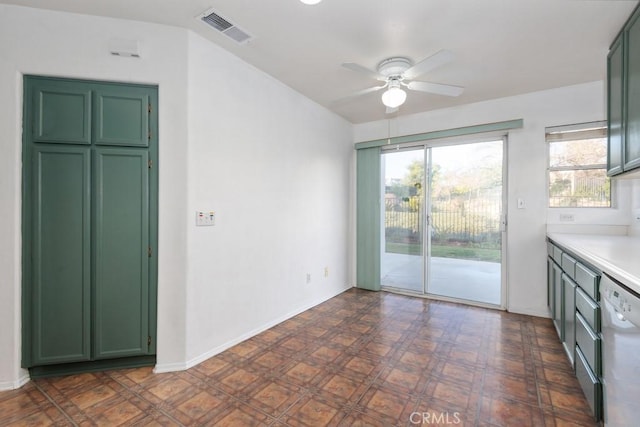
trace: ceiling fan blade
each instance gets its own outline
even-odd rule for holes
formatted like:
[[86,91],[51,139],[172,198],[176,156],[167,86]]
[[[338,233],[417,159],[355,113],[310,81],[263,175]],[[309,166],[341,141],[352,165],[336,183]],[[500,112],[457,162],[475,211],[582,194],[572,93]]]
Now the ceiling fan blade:
[[455,55],[451,51],[445,50],[441,50],[436,53],[421,61],[414,65],[403,73],[404,78],[410,80],[415,78],[427,72],[453,60]]
[[407,84],[408,89],[418,91],[431,93],[440,95],[451,96],[455,97],[460,95],[464,92],[464,87],[442,84],[426,82],[414,81]]
[[354,63],[343,63],[342,66],[352,71],[358,72],[367,75],[372,78],[381,81],[387,81],[386,77],[376,72],[358,64]]
[[370,93],[383,89],[388,85],[384,83],[384,85],[372,87],[355,92],[343,98],[341,98],[332,102],[333,105],[338,104],[350,101],[351,100],[360,96]]

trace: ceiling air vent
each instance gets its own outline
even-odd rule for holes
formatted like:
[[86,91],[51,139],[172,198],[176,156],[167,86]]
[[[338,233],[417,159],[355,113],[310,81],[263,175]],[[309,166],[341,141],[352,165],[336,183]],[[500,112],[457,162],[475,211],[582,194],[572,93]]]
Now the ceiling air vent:
[[225,35],[239,43],[244,43],[250,40],[253,37],[230,22],[229,21],[210,9],[199,16],[202,21],[215,29]]

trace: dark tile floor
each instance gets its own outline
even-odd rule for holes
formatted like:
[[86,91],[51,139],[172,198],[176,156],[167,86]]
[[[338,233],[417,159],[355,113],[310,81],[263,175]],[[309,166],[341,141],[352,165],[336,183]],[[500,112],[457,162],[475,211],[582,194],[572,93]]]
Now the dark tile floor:
[[187,371],[154,375],[149,367],[35,380],[18,390],[0,393],[0,425],[133,425],[326,426],[330,425],[359,426],[461,425],[478,426],[594,426],[586,403],[550,320],[381,292],[377,293],[353,289],[272,328]]

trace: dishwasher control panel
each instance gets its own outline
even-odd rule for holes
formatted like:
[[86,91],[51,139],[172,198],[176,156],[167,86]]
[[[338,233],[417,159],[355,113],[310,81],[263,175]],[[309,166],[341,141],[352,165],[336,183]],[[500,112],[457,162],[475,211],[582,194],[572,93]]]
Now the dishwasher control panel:
[[618,320],[623,321],[627,320],[636,325],[640,325],[640,297],[630,290],[612,279],[605,274],[602,278],[600,288],[601,298],[606,300],[615,310]]

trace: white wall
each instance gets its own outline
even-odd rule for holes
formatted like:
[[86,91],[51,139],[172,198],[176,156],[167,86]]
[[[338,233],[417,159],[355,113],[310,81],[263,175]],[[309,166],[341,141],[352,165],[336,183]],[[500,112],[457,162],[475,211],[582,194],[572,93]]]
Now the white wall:
[[[351,124],[195,34],[191,34],[189,41],[189,210],[194,216],[196,210],[215,210],[217,224],[213,227],[188,227],[189,240],[187,357],[189,366],[300,311],[338,294],[349,286],[349,219],[350,163],[353,152]],[[306,283],[306,273],[311,274],[311,283]],[[328,266],[328,278],[323,274]]]
[[[155,84],[159,84],[159,195],[158,370],[182,369],[240,338],[305,307],[340,292],[348,284],[348,206],[351,125],[219,49],[181,29],[152,24],[0,5],[0,219],[0,389],[13,388],[27,380],[27,372],[20,369],[21,345],[21,144],[22,75],[31,74]],[[111,37],[140,40],[142,59],[113,57],[106,48]],[[193,227],[195,209],[217,209],[218,225],[210,230]],[[304,285],[304,273],[312,273],[312,284]],[[325,264],[331,270],[328,279],[321,278]]]
[[632,180],[628,181],[628,183],[631,187],[631,208],[629,220],[630,227],[629,228],[629,234],[640,238],[640,179],[637,178]]
[[[546,184],[547,152],[545,141],[545,127],[586,122],[606,119],[604,87],[601,81],[494,100],[397,118],[391,121],[391,136],[404,135],[524,118],[524,128],[509,132],[508,149],[508,183],[507,292],[507,309],[514,312],[543,316],[548,316],[546,305],[546,253],[545,238],[547,221],[553,222],[554,213],[548,213]],[[576,213],[576,223],[588,224],[593,222],[628,225],[629,209],[627,203],[624,208]],[[359,142],[388,137],[388,121],[379,121],[354,126],[355,140]],[[516,209],[515,203],[519,197],[525,200],[526,209]]]

